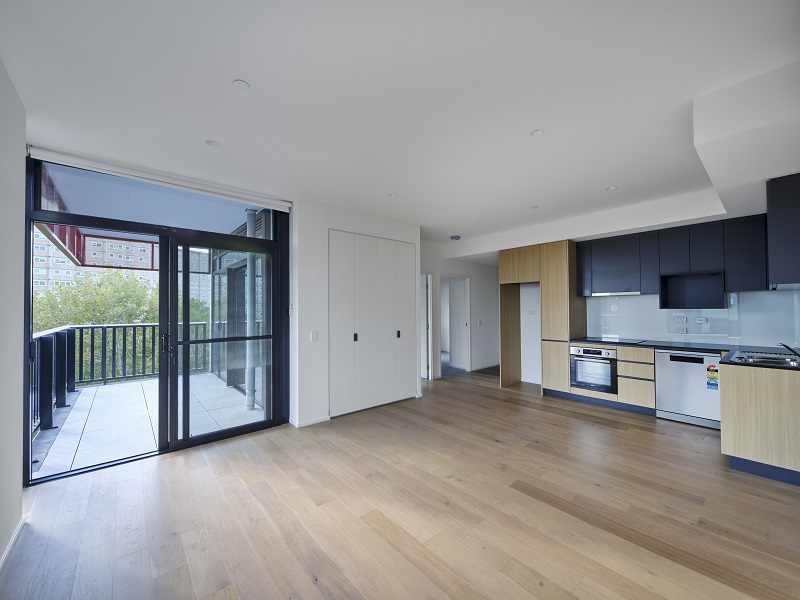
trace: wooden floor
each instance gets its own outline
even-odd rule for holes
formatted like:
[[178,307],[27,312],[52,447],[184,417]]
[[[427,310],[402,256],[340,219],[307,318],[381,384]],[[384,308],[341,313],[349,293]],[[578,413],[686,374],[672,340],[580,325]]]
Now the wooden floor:
[[480,372],[424,384],[424,397],[362,412],[298,430],[287,426],[46,484],[25,491],[26,524],[0,578],[2,598],[271,598],[422,599],[426,598],[685,599],[800,598],[800,488],[728,470],[716,431],[537,395],[531,385],[499,390],[497,372]]

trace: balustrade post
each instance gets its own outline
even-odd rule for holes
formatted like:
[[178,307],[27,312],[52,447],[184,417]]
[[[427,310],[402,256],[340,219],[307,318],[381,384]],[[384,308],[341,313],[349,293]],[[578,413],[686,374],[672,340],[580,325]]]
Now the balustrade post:
[[39,397],[40,430],[53,429],[53,356],[54,344],[53,335],[48,336],[42,336],[38,338],[36,358],[37,368],[37,384]]
[[76,375],[75,371],[76,363],[76,337],[75,330],[71,328],[66,331],[67,336],[66,363],[66,386],[67,392],[76,392]]
[[59,331],[54,334],[54,390],[56,407],[66,407],[67,377],[67,331]]

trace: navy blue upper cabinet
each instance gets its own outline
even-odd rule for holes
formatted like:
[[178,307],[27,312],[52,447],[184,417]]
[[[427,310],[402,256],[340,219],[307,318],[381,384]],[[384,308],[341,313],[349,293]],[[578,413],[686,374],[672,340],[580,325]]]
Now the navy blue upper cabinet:
[[592,286],[592,241],[585,241],[576,243],[576,294],[579,296],[591,296]]
[[659,231],[652,231],[639,234],[640,277],[640,294],[656,294],[660,293],[660,272],[659,249]]
[[639,233],[596,240],[592,240],[591,255],[591,288],[593,294],[605,294],[639,292],[640,286]]
[[774,285],[781,284],[800,284],[800,262],[797,258],[800,250],[798,243],[798,231],[800,231],[800,173],[773,179],[767,182],[767,221],[768,233],[769,283]]
[[688,226],[659,230],[659,237],[660,274],[689,273],[691,269],[690,260],[690,232]]
[[690,271],[695,273],[708,272],[721,272],[725,269],[723,234],[723,221],[708,222],[689,226],[690,234],[689,246],[690,256]]
[[725,292],[758,291],[767,289],[766,222],[766,215],[761,214],[752,216],[733,219],[724,221]]

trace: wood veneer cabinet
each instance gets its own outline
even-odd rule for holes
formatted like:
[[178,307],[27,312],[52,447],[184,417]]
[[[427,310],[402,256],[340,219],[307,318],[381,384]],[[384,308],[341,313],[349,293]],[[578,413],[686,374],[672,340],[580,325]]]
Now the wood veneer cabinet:
[[[519,283],[540,282],[542,335],[543,341],[563,343],[557,352],[554,346],[543,347],[543,387],[563,391],[569,391],[568,342],[570,338],[585,335],[586,327],[585,299],[575,294],[576,252],[574,242],[565,240],[551,243],[499,251],[501,387],[521,381],[521,367]],[[556,351],[561,358],[559,363],[554,359]]]
[[569,342],[542,341],[542,387],[548,389],[566,392],[570,392],[569,351]]
[[540,246],[529,246],[518,249],[518,279],[520,283],[540,282]]
[[539,246],[525,246],[527,247],[516,248],[500,251],[499,256],[499,284],[527,283],[540,282],[540,267],[539,269],[540,257]]
[[498,266],[499,272],[499,284],[508,284],[519,283],[519,248],[512,248],[514,249],[502,250],[499,253],[499,262]]
[[540,245],[541,310],[542,320],[542,340],[568,341],[573,337],[585,336],[586,326],[585,299],[576,295],[575,280],[576,268],[575,243],[567,240]]
[[739,366],[722,364],[720,372],[721,428],[721,450],[724,454],[800,472],[800,371]]
[[646,348],[622,346],[617,348],[618,392],[618,402],[653,409],[655,408],[655,373],[654,360],[655,356],[653,348]]

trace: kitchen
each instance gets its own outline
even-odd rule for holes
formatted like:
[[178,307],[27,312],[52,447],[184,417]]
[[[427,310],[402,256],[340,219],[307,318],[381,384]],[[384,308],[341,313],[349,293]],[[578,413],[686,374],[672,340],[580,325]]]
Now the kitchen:
[[730,457],[730,467],[800,486],[800,365],[797,347],[800,343],[800,264],[793,260],[796,224],[800,221],[800,174],[771,179],[766,185],[768,213],[606,238],[523,247],[500,252],[501,334],[501,386],[516,383],[518,370],[519,284],[540,280],[542,288],[542,385],[544,394],[720,429],[722,453]]

